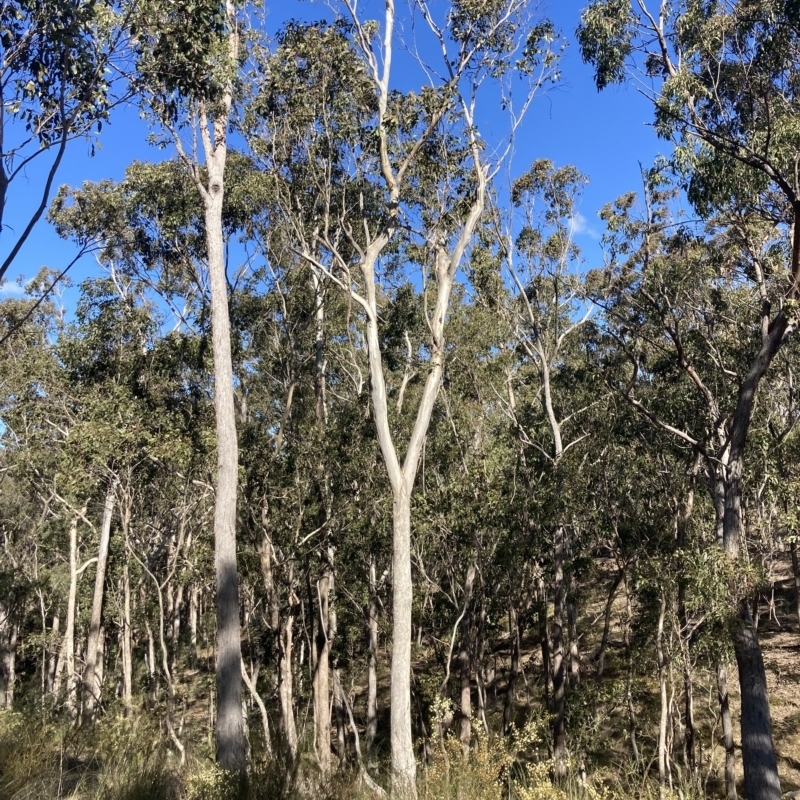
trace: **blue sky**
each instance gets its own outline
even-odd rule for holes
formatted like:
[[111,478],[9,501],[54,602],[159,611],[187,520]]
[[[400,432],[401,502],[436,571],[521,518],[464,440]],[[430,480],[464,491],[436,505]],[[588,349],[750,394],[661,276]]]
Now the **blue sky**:
[[[658,140],[648,124],[652,118],[652,106],[630,85],[611,87],[599,95],[593,86],[591,69],[582,63],[573,35],[586,0],[541,3],[541,15],[550,17],[569,43],[561,65],[562,83],[536,99],[518,134],[512,174],[521,174],[536,158],[549,158],[559,165],[574,164],[591,179],[580,204],[575,237],[583,248],[588,268],[601,264],[601,254],[597,241],[603,230],[596,211],[624,192],[640,188],[639,163],[649,166],[658,153],[668,151],[668,143]],[[170,150],[160,150],[147,145],[148,128],[134,107],[118,109],[96,143],[93,157],[90,142],[76,141],[70,145],[55,184],[78,185],[86,180],[120,179],[131,160],[159,160],[174,155]],[[61,240],[43,219],[9,270],[6,285],[0,288],[0,297],[22,292],[14,283],[20,275],[24,282],[45,265],[59,270],[74,257],[75,246]],[[6,212],[6,224],[12,229],[0,235],[0,254],[6,254],[14,240],[13,232],[22,230],[42,184],[44,160],[14,182]],[[330,15],[326,5],[298,0],[268,1],[268,28],[274,31],[287,18],[311,20]],[[73,269],[72,279],[75,283],[98,270],[91,258]],[[383,4],[374,0],[363,7],[378,18]],[[433,0],[432,6],[442,6],[446,0]],[[66,293],[67,305],[73,294]]]

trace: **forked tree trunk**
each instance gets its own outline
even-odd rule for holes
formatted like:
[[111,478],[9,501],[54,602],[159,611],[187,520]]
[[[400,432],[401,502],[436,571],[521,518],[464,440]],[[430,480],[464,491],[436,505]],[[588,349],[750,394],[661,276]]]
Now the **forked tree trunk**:
[[610,631],[611,620],[614,598],[625,573],[624,567],[620,566],[610,588],[606,603],[604,615],[604,627],[597,659],[596,679],[599,681],[603,675],[605,667],[605,659]]
[[101,700],[101,688],[102,684],[98,662],[106,570],[114,505],[114,495],[117,481],[111,480],[106,494],[99,541],[92,609],[87,642],[82,691],[82,713],[84,722],[89,722],[93,720]]

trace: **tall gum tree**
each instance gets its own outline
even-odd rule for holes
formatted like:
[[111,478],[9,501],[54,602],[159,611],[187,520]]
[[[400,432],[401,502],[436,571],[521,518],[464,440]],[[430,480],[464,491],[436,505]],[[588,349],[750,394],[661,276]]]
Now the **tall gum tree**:
[[[411,722],[411,632],[412,628],[411,501],[420,458],[442,378],[446,352],[445,325],[455,278],[484,212],[488,190],[510,150],[508,142],[490,156],[479,137],[476,105],[482,84],[494,77],[512,112],[511,127],[515,129],[537,89],[555,76],[554,32],[549,22],[531,26],[526,2],[519,0],[496,0],[477,9],[474,4],[456,2],[442,24],[426,3],[408,4],[407,13],[418,18],[433,53],[442,52],[440,65],[421,64],[419,74],[425,82],[419,92],[403,93],[392,88],[397,8],[387,1],[381,23],[363,20],[357,0],[344,0],[346,21],[337,24],[341,58],[333,73],[350,63],[349,75],[360,79],[357,93],[314,92],[307,82],[315,67],[295,42],[285,49],[288,64],[297,64],[294,72],[276,67],[287,82],[271,87],[269,100],[262,102],[261,151],[278,177],[292,171],[298,157],[309,167],[302,201],[283,202],[292,225],[295,253],[347,294],[359,313],[360,335],[366,344],[373,418],[393,497],[391,720],[393,791],[399,797],[416,796],[416,771]],[[402,271],[419,266],[423,274],[427,335],[412,346],[424,363],[424,384],[416,403],[391,402],[395,387],[387,386],[381,327],[381,310],[387,296],[389,261]],[[512,73],[525,75],[523,97],[513,106],[509,80]],[[394,416],[402,414],[414,420],[406,441]],[[315,98],[321,103],[314,114],[308,115]],[[281,136],[291,144],[280,148]]]
[[[690,449],[705,467],[706,484],[714,513],[711,540],[724,550],[728,569],[743,570],[727,589],[733,603],[732,639],[742,690],[742,732],[749,749],[743,749],[744,764],[774,770],[771,780],[777,781],[764,667],[750,610],[751,580],[748,576],[747,551],[740,553],[740,543],[748,545],[740,528],[732,542],[725,500],[731,494],[731,466],[734,454],[735,414],[741,409],[743,386],[752,373],[754,355],[763,345],[764,329],[754,329],[753,318],[758,312],[762,290],[767,298],[782,291],[780,261],[786,254],[782,231],[735,209],[693,232],[688,225],[675,225],[669,206],[671,191],[665,191],[657,169],[647,175],[643,220],[633,221],[634,196],[628,196],[602,212],[613,233],[607,237],[611,258],[606,278],[609,282],[597,298],[605,307],[608,329],[630,370],[616,387],[627,402],[652,423],[675,438],[677,445]],[[736,795],[732,735],[728,722],[726,676],[721,670],[718,679],[726,743],[726,778],[728,798]],[[682,387],[680,395],[667,388],[668,380]]]
[[[778,351],[796,328],[800,295],[800,184],[796,168],[800,127],[798,69],[800,50],[800,25],[796,4],[773,0],[705,4],[690,2],[646,4],[645,0],[596,0],[583,11],[578,37],[583,57],[593,65],[598,89],[635,74],[654,105],[657,133],[675,142],[675,163],[686,173],[689,197],[701,213],[707,214],[721,201],[731,200],[750,209],[782,229],[789,242],[782,292],[772,296],[763,295],[757,324],[761,339],[747,370],[742,373],[734,409],[724,417],[726,459],[720,475],[723,496],[722,545],[729,558],[737,560],[743,528],[741,498],[747,436],[753,414],[757,390]],[[763,659],[747,602],[743,602],[735,629],[734,642],[742,694],[742,747],[746,795],[751,800],[777,800],[780,793]]]
[[[214,524],[217,619],[216,704],[216,758],[221,767],[230,771],[242,771],[246,763],[246,747],[242,709],[242,689],[238,575],[236,557],[236,536],[238,477],[238,449],[224,233],[222,219],[229,128],[234,97],[234,82],[240,56],[240,21],[233,3],[206,2],[190,9],[170,9],[157,3],[145,4],[139,21],[142,31],[139,58],[139,87],[156,123],[166,129],[201,198],[204,213],[206,254],[210,287],[217,453]],[[191,129],[190,148],[184,145],[185,128]]]
[[[555,379],[561,365],[569,358],[568,348],[593,311],[591,303],[581,309],[580,254],[573,240],[573,223],[576,201],[586,180],[573,166],[557,168],[549,160],[538,160],[512,184],[511,199],[514,207],[521,210],[521,226],[515,237],[510,231],[501,237],[503,256],[516,294],[509,321],[513,331],[512,340],[535,366],[537,392],[546,420],[547,435],[540,441],[533,430],[528,431],[524,413],[518,413],[514,384],[524,380],[524,370],[518,362],[509,376],[507,413],[526,445],[535,448],[544,458],[553,478],[553,486],[557,499],[553,533],[554,603],[553,626],[553,721],[555,773],[562,780],[567,772],[565,634],[569,582],[565,576],[569,530],[576,526],[564,501],[564,455],[589,435],[580,427],[581,417],[588,408],[569,407],[567,398],[559,397]],[[539,203],[545,209],[541,215],[533,213]]]

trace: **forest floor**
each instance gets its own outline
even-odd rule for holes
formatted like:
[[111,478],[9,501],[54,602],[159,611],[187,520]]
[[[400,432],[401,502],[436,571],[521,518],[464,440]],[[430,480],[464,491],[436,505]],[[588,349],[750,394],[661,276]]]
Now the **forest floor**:
[[[635,705],[640,763],[633,765],[627,732],[629,711],[623,700],[627,666],[623,623],[628,613],[624,584],[614,599],[605,673],[601,682],[594,679],[606,600],[616,566],[607,559],[587,587],[578,620],[581,658],[581,680],[568,694],[568,739],[576,764],[584,763],[591,781],[612,787],[614,797],[652,797],[644,788],[643,774],[655,785],[659,691],[652,631],[632,631],[637,644]],[[148,765],[173,764],[164,775],[174,775],[174,754],[165,763],[157,759],[164,733],[157,728],[161,705],[142,697],[143,725],[130,740],[114,708],[97,725],[97,742],[57,726],[32,724],[17,729],[19,741],[0,742],[0,800],[4,800],[2,786],[11,775],[3,747],[16,754],[13,772],[25,772],[24,791],[9,796],[31,798],[54,796],[53,787],[65,798],[71,785],[100,786],[105,779],[119,785],[119,775],[103,776],[103,752],[111,753],[117,770],[137,778]],[[763,597],[759,610],[759,636],[763,650],[782,788],[786,794],[800,791],[800,636],[789,557],[774,562],[775,593]],[[213,711],[208,688],[214,677],[211,658],[200,658],[196,668],[178,673],[176,721],[194,770],[209,770],[213,756]],[[715,676],[698,665],[693,674],[698,755],[702,764],[700,776],[709,797],[721,797],[724,760]],[[521,726],[531,717],[539,722],[540,738],[537,753],[523,757],[547,759],[549,742],[540,643],[530,626],[522,642],[521,673],[514,701],[516,722]],[[414,648],[413,679],[415,726],[425,725],[427,737],[435,743],[438,732],[431,715],[443,676],[443,666],[449,643],[424,640]],[[486,715],[491,731],[500,730],[509,670],[510,639],[500,636],[489,660],[492,667],[486,689]],[[389,678],[390,650],[384,635],[379,662],[379,736],[371,770],[384,785],[388,779]],[[363,741],[367,675],[363,669],[352,675],[344,670],[343,679]],[[299,772],[312,778],[315,766],[310,708],[297,708],[297,726],[303,742]],[[741,741],[738,725],[739,695],[735,662],[728,667],[738,778],[742,788]],[[677,720],[673,732],[673,776],[678,787],[681,783],[683,732]],[[676,708],[681,707],[682,675],[676,658],[669,678]],[[254,744],[261,737],[259,716],[255,708],[249,718]],[[298,674],[298,691],[307,692],[307,663]],[[458,733],[458,711],[454,708],[449,731]],[[454,698],[458,675],[451,669],[450,696]],[[270,712],[270,724],[275,738],[277,717]],[[352,734],[348,727],[345,738],[352,745]],[[477,709],[477,695],[473,690],[473,709]],[[349,797],[345,790],[336,797]]]

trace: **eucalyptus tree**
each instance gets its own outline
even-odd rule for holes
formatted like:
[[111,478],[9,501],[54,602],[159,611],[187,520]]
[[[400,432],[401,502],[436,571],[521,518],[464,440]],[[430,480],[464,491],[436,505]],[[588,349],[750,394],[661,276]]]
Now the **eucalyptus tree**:
[[[219,761],[227,769],[235,769],[245,755],[241,713],[241,668],[237,576],[235,565],[235,511],[238,476],[238,459],[228,303],[228,290],[222,238],[236,230],[236,213],[226,209],[224,222],[221,193],[215,193],[211,218],[203,196],[196,200],[194,178],[205,174],[197,163],[193,174],[180,159],[158,165],[133,163],[119,185],[108,181],[72,189],[61,189],[50,215],[62,235],[97,248],[99,260],[145,289],[157,292],[172,313],[178,338],[204,336],[210,321],[214,367],[228,376],[215,374],[214,398],[225,433],[219,433],[218,468],[224,476],[221,493],[217,491],[217,559],[220,626],[219,637],[218,680],[225,688],[218,693],[218,703],[228,711],[218,719]],[[217,230],[219,238],[209,244],[208,230]]]
[[[216,742],[218,763],[227,770],[241,771],[247,761],[241,702],[241,655],[238,576],[236,562],[236,513],[238,486],[238,451],[224,233],[222,219],[229,129],[234,98],[235,77],[241,53],[241,20],[233,3],[210,2],[181,8],[155,3],[145,4],[139,16],[138,90],[155,123],[167,132],[202,202],[205,232],[205,251],[210,289],[218,464],[215,488],[215,556],[217,607],[217,705]],[[188,128],[194,135],[185,146],[184,132]],[[202,155],[197,150],[197,135],[201,141]]]
[[135,3],[53,2],[33,3],[9,0],[0,6],[0,188],[0,234],[6,242],[11,229],[4,218],[13,187],[23,182],[22,194],[30,191],[26,177],[28,169],[50,159],[44,168],[42,186],[34,190],[34,205],[0,261],[0,282],[47,208],[54,180],[70,141],[86,136],[92,138],[99,134],[113,107],[130,96],[130,87],[125,78],[129,53],[131,18]]
[[[48,341],[58,332],[60,322],[54,305],[47,301],[32,311],[33,300],[8,298],[0,306],[0,324],[4,332],[16,329],[18,335],[4,339],[0,356],[0,368],[4,377],[0,397],[0,419],[2,423],[2,471],[0,477],[3,549],[0,561],[3,600],[0,604],[0,707],[13,708],[17,676],[17,652],[20,633],[37,592],[45,617],[53,600],[48,584],[49,560],[37,558],[37,540],[49,525],[40,501],[30,482],[29,458],[37,461],[43,472],[50,472],[60,435],[40,412],[43,402],[34,407],[45,385],[53,391],[50,421],[63,428],[64,416],[54,411],[62,405],[63,395],[53,386],[61,372]],[[48,648],[54,644],[43,630],[42,659],[46,658]],[[45,283],[51,274],[40,275]]]
[[[522,218],[516,235],[509,230],[503,238],[503,255],[516,295],[510,307],[512,342],[524,355],[512,368],[508,381],[508,414],[525,445],[533,448],[543,457],[552,474],[556,499],[564,496],[564,456],[589,435],[581,426],[583,397],[558,397],[556,383],[559,370],[568,371],[568,351],[592,312],[592,305],[581,301],[580,253],[573,240],[572,230],[577,198],[586,180],[574,167],[556,168],[549,160],[538,160],[511,185],[512,206],[520,210]],[[577,528],[567,507],[552,511],[554,581],[553,664],[554,751],[558,778],[566,775],[565,696],[566,692],[565,639],[569,581],[565,575],[569,530]],[[526,364],[532,365],[535,373],[533,392],[539,398],[546,421],[545,432],[532,429],[537,424],[526,409],[518,409],[515,394],[520,382],[525,383]],[[572,672],[579,672],[575,649],[572,655]],[[540,202],[545,210],[541,214],[535,209]]]
[[[730,502],[733,493],[741,513],[742,483],[735,465],[744,466],[744,451],[736,449],[739,414],[754,370],[761,363],[759,353],[771,330],[764,316],[759,330],[753,323],[765,306],[780,300],[783,284],[780,266],[786,252],[783,233],[756,213],[734,207],[723,210],[705,228],[676,223],[669,206],[672,193],[657,168],[646,174],[643,219],[636,221],[634,194],[603,210],[611,232],[608,237],[610,260],[605,279],[595,276],[612,334],[630,368],[616,386],[624,398],[645,417],[671,435],[704,463],[710,499],[715,510],[716,543],[726,551],[731,567],[738,562],[744,577],[748,576],[746,531],[739,526],[734,542],[730,541]],[[754,577],[743,579],[735,593],[733,641],[742,687],[742,729],[748,748],[742,752],[752,781],[753,770],[767,770],[762,788],[777,780],[769,717],[763,661],[752,622],[749,599]],[[645,397],[657,385],[669,380],[674,389],[661,396]],[[733,795],[732,743],[729,739],[728,792]],[[724,671],[720,676],[721,695],[726,695]]]
[[[633,74],[645,77],[646,92],[654,104],[656,131],[675,142],[675,163],[686,173],[689,198],[702,213],[710,213],[718,203],[728,201],[770,222],[784,238],[783,266],[777,267],[777,286],[767,293],[763,276],[756,278],[760,307],[754,327],[761,338],[738,385],[737,400],[726,421],[729,449],[725,468],[723,545],[730,558],[737,559],[742,528],[741,496],[745,446],[759,386],[777,352],[797,327],[797,304],[800,297],[800,226],[796,225],[800,202],[800,189],[796,167],[798,152],[798,52],[800,36],[796,5],[775,0],[707,4],[662,2],[650,9],[645,2],[631,3],[621,0],[597,0],[584,11],[578,35],[584,58],[594,64],[598,89]],[[743,605],[735,639],[743,697],[743,754],[748,798],[778,798],[780,791],[772,739],[768,698],[760,650]]]
[[[367,344],[372,408],[380,447],[392,487],[394,528],[392,567],[393,604],[391,738],[394,789],[399,796],[414,795],[416,769],[411,731],[410,672],[413,592],[411,568],[411,497],[425,438],[444,369],[445,323],[454,280],[483,212],[488,185],[500,167],[482,150],[477,131],[476,101],[486,78],[500,78],[504,87],[514,69],[530,77],[519,111],[526,108],[534,90],[553,75],[552,25],[529,26],[525,4],[512,0],[479,8],[457,2],[443,24],[424,2],[408,10],[420,16],[428,37],[443,56],[441,66],[423,65],[422,75],[429,78],[418,92],[400,92],[392,89],[397,23],[394,4],[387,5],[382,23],[364,22],[356,2],[344,2],[349,21],[329,34],[340,57],[332,75],[356,86],[352,96],[314,92],[315,65],[301,48],[288,46],[279,53],[286,65],[275,72],[294,75],[293,83],[270,87],[272,101],[265,101],[261,151],[274,159],[270,167],[278,176],[289,168],[284,154],[299,155],[311,168],[311,215],[306,205],[283,205],[293,221],[296,252],[348,295],[358,310],[358,321]],[[387,289],[388,265],[395,260],[420,266],[425,276],[428,337],[411,345],[413,351],[427,350],[425,386],[415,410],[403,405],[404,414],[413,414],[414,423],[401,457],[396,424],[390,411],[379,319]],[[294,118],[277,114],[281,99],[287,111],[298,110]],[[271,147],[283,135],[290,146]],[[305,95],[288,93],[306,83]],[[509,150],[501,148],[500,161]]]

